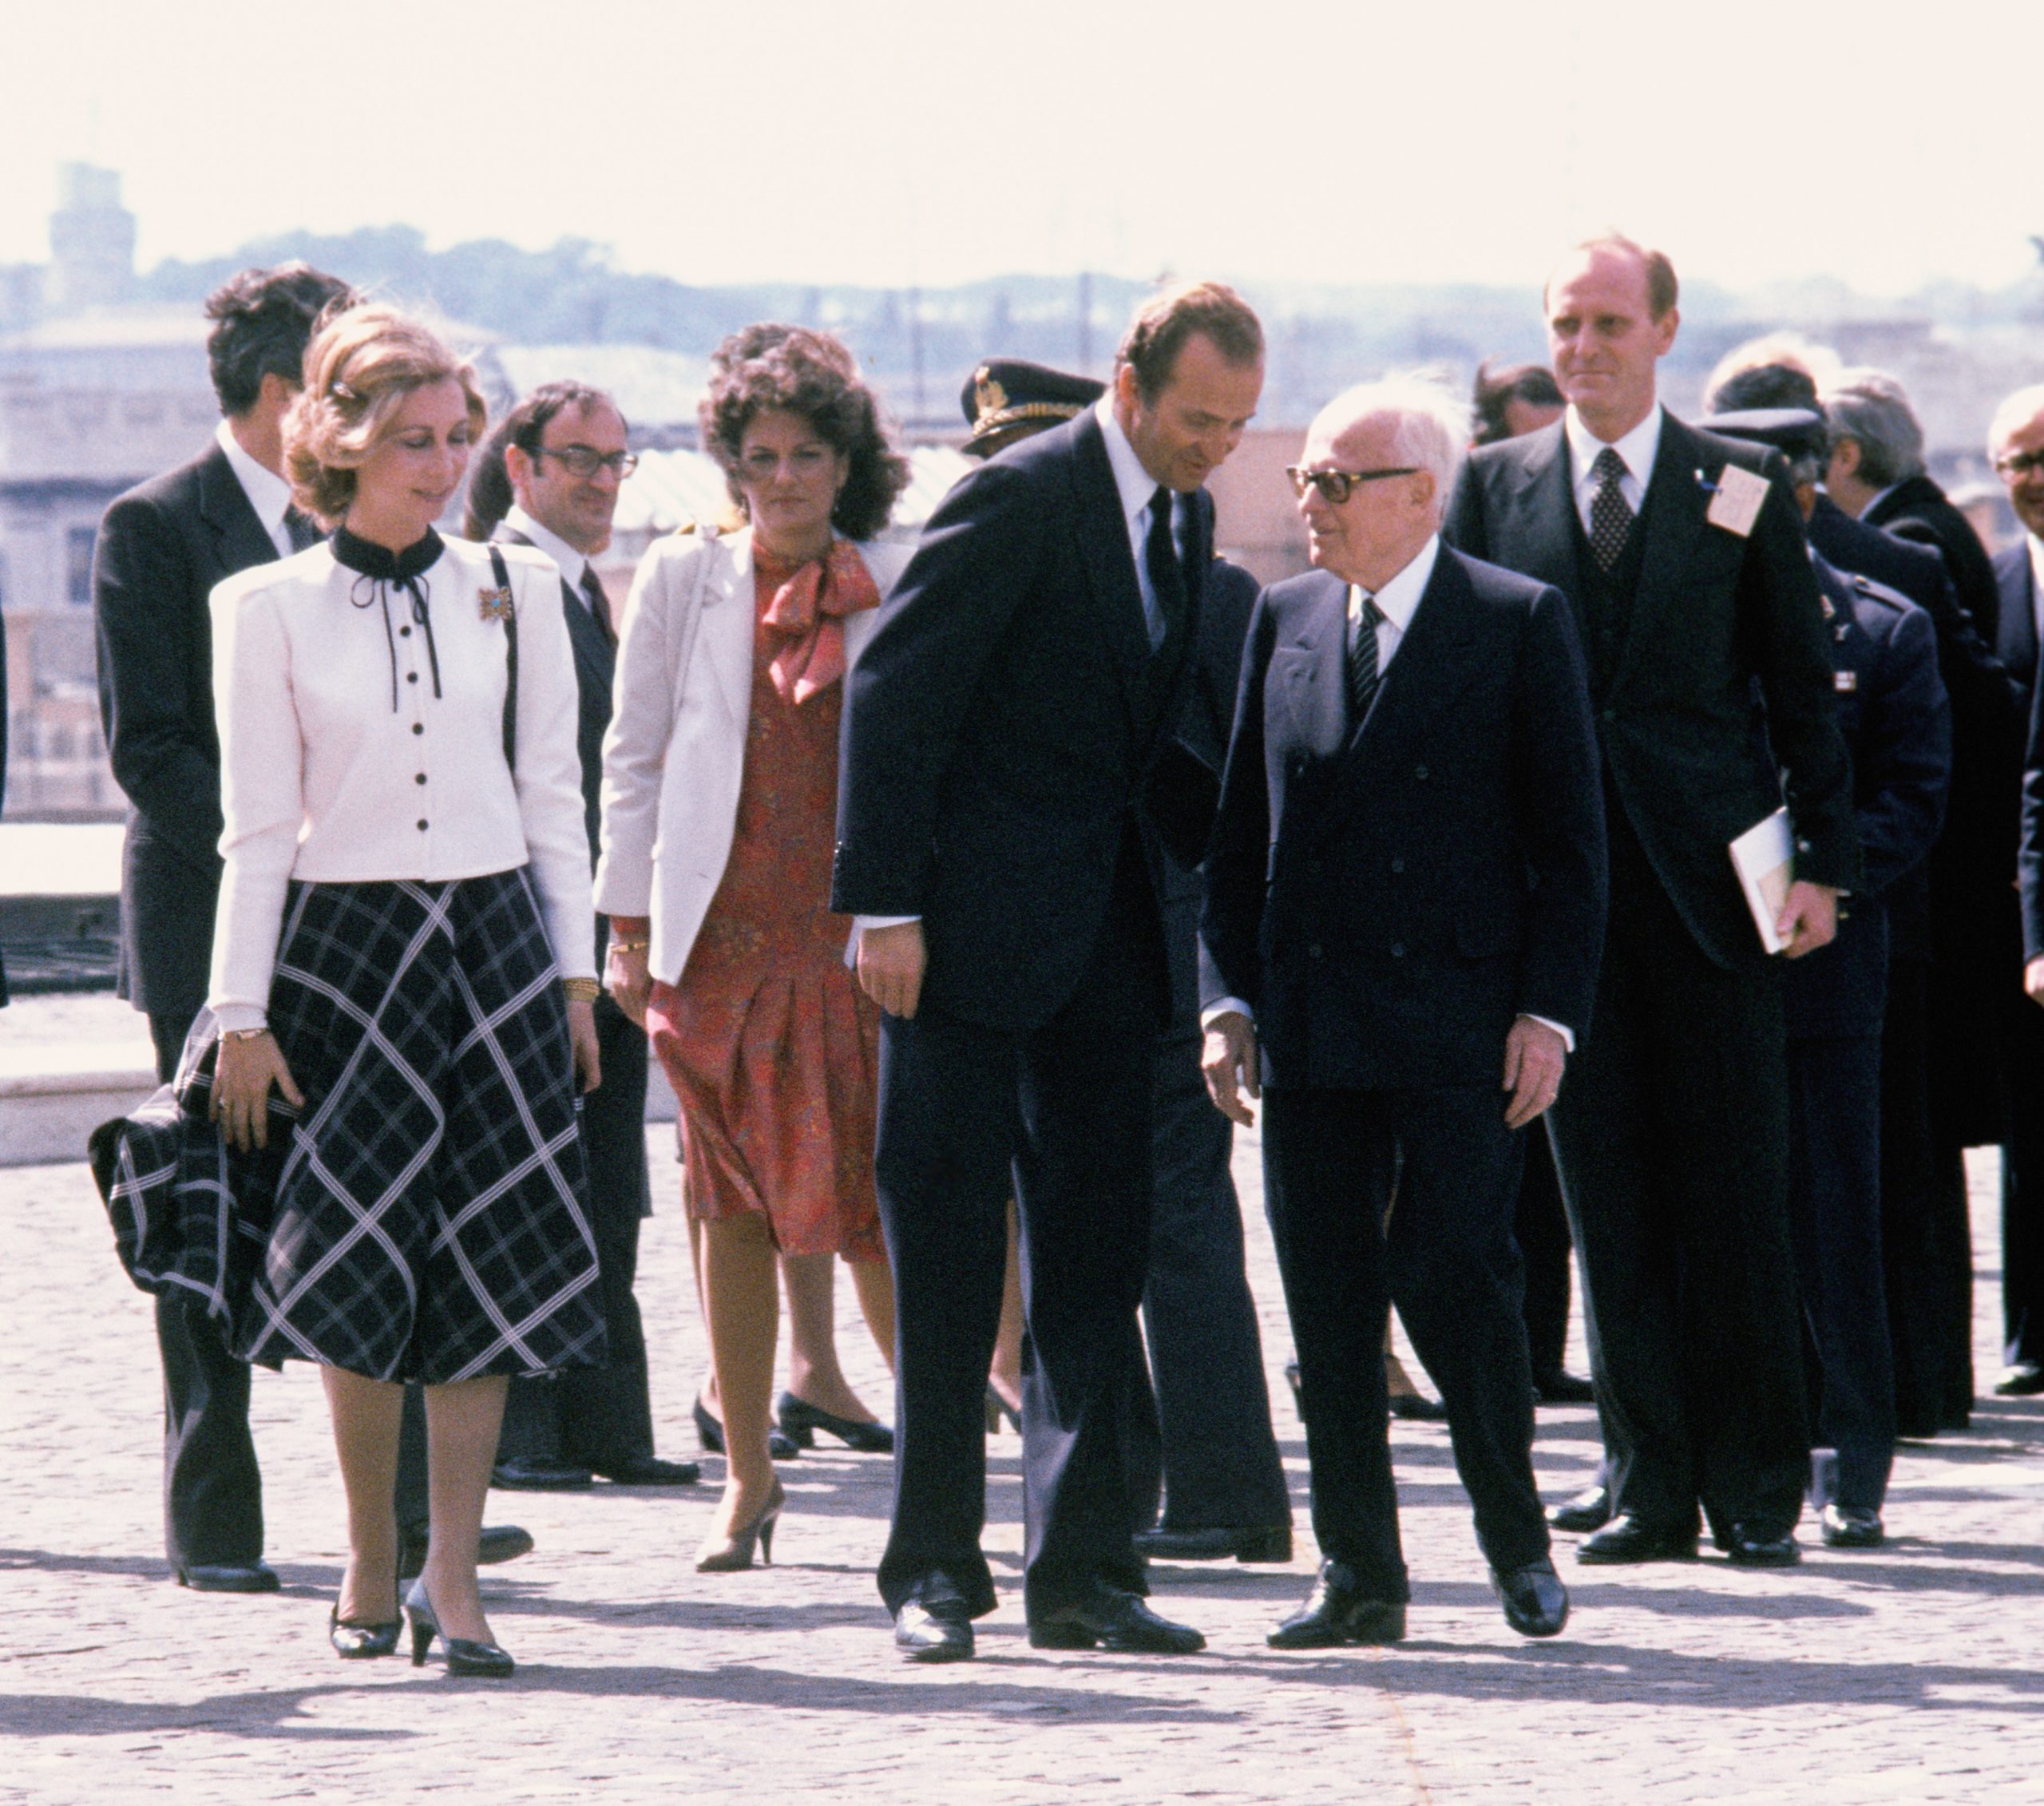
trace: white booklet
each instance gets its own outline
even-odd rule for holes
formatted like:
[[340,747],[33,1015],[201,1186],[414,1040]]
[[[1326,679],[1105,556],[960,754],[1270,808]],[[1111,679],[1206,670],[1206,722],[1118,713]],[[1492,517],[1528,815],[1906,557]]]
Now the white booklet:
[[1784,806],[1729,843],[1731,858],[1765,949],[1769,954],[1779,953],[1786,944],[1777,929],[1793,876],[1795,843],[1788,810]]

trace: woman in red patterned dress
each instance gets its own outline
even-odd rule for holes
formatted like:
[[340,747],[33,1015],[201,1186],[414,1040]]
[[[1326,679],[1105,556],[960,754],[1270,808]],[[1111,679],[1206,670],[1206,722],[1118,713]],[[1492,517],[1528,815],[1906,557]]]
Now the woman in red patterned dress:
[[881,596],[906,562],[907,548],[873,544],[909,475],[846,350],[831,336],[790,327],[752,327],[720,347],[702,412],[703,442],[723,465],[748,526],[731,535],[683,533],[656,543],[636,577],[620,646],[617,708],[607,746],[600,906],[612,921],[607,980],[620,1005],[644,1023],[681,1104],[688,1210],[699,1220],[702,1294],[723,1420],[728,1477],[717,1519],[698,1555],[702,1571],[749,1566],[755,1543],[767,1554],[784,1497],[767,1450],[778,1304],[774,1255],[842,1254],[852,1266],[862,1308],[884,1349],[893,1348],[893,1293],[877,1218],[873,1171],[878,1017],[844,963],[850,922],[828,912],[844,675],[869,635]]

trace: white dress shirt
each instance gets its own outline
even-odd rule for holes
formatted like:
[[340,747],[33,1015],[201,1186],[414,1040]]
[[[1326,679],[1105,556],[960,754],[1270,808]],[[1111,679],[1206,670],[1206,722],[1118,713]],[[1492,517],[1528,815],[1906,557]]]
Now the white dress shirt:
[[285,520],[292,495],[287,481],[252,457],[234,437],[229,422],[223,418],[216,429],[216,440],[226,457],[257,518],[282,559],[292,556],[295,549]]
[[[1379,679],[1382,679],[1404,640],[1433,574],[1442,545],[1436,533],[1398,573],[1373,594],[1351,584],[1348,591],[1345,649],[1353,651],[1365,598],[1374,602],[1382,617],[1377,627]],[[1254,1012],[1243,1000],[1226,996],[1202,1010],[1202,1028],[1210,1028],[1222,1015],[1235,1012],[1254,1021]],[[1574,1052],[1574,1032],[1566,1025],[1538,1016],[1530,1018],[1555,1031],[1563,1040],[1566,1052]]]
[[530,541],[533,546],[552,560],[585,612],[592,613],[584,583],[589,561],[586,556],[514,503],[505,517],[504,525]]
[[[1641,423],[1610,446],[1626,466],[1619,482],[1621,493],[1636,517],[1643,504],[1647,484],[1651,477],[1662,430],[1663,410],[1657,402]],[[1586,535],[1591,532],[1590,509],[1599,484],[1594,469],[1595,460],[1606,443],[1592,434],[1572,406],[1563,413],[1563,429],[1571,455],[1573,491],[1578,513]]]
[[2040,646],[2044,646],[2044,541],[2034,534],[2026,535],[2032,577],[2032,604]]
[[594,924],[576,739],[577,696],[557,570],[542,554],[515,545],[500,548],[512,579],[520,642],[516,782],[501,755],[507,655],[501,624],[482,617],[480,592],[496,587],[486,549],[454,540],[419,580],[428,594],[432,655],[403,589],[390,586],[388,624],[371,580],[340,564],[327,543],[228,578],[212,592],[216,704],[222,754],[224,869],[217,912],[208,1004],[224,1029],[255,1028],[265,1020],[288,881],[441,882],[507,871],[529,863],[557,966],[563,976],[593,977]]

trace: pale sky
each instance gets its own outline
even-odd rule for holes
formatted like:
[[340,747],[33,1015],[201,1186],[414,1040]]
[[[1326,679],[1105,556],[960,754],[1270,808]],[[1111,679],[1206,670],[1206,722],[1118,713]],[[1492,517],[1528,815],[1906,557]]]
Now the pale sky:
[[438,245],[490,236],[537,248],[570,233],[612,245],[618,264],[703,283],[764,279],[906,286],[1020,271],[1217,274],[1241,280],[1538,282],[1559,246],[1608,224],[1670,251],[1684,277],[1737,286],[1817,275],[1891,295],[1942,276],[2000,286],[2035,265],[2026,235],[2044,232],[2044,6],[2034,0],[1944,0],[1935,10],[1781,0],[1543,9],[1518,1],[1024,0],[985,7],[969,0],[674,0],[541,5],[533,0],[347,0],[329,9],[263,0],[42,0],[9,9],[0,137],[0,262],[44,259],[57,161],[77,157],[118,168],[141,226],[140,262],[223,254],[263,233],[408,222]]

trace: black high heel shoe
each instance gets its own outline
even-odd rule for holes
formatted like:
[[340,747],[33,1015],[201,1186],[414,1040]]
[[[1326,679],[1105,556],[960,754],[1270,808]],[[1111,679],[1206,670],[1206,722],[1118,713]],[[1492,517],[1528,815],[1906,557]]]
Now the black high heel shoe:
[[411,1624],[413,1666],[422,1666],[434,1638],[439,1637],[444,1643],[447,1672],[451,1675],[493,1678],[509,1677],[515,1670],[515,1661],[509,1653],[496,1644],[446,1635],[440,1627],[422,1575],[406,1595],[402,1607]]
[[337,1604],[330,1611],[329,1642],[342,1659],[363,1659],[390,1656],[395,1653],[402,1626],[402,1618],[388,1622],[363,1625],[339,1621]]
[[781,1430],[798,1448],[813,1448],[815,1430],[825,1430],[857,1452],[891,1453],[895,1445],[891,1428],[877,1421],[861,1421],[838,1416],[784,1391],[778,1400],[777,1414]]
[[[704,1452],[721,1455],[727,1453],[722,1423],[711,1414],[699,1396],[693,1407],[692,1415],[700,1447]],[[778,1427],[770,1426],[768,1443],[770,1456],[776,1461],[796,1459],[801,1448]]]
[[755,1541],[761,1550],[765,1565],[771,1566],[771,1546],[774,1529],[786,1503],[786,1491],[777,1477],[766,1503],[753,1519],[720,1544],[706,1543],[697,1557],[696,1570],[699,1573],[739,1571],[751,1567]]

